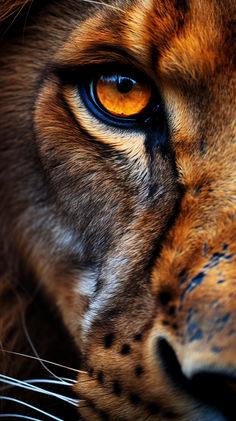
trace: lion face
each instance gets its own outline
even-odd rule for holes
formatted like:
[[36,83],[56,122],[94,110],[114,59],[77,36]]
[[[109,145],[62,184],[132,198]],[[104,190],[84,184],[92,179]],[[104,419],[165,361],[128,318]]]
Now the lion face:
[[7,186],[2,195],[3,236],[10,232],[4,243],[7,257],[13,249],[15,258],[32,276],[33,281],[56,308],[82,356],[84,373],[79,374],[74,390],[79,398],[78,410],[82,420],[231,421],[235,419],[236,306],[235,163],[235,81],[233,23],[235,4],[229,0],[221,2],[207,0],[180,2],[164,0],[93,3],[61,0],[32,11],[22,39],[14,34],[3,42],[2,53],[3,64],[0,79],[4,87],[1,102],[1,136],[3,140],[2,183]]

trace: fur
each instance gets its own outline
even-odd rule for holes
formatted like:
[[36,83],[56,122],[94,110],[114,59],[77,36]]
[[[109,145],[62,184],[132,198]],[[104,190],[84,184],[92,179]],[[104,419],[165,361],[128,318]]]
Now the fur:
[[[72,396],[80,400],[76,409],[63,401],[55,404],[52,399],[20,388],[4,389],[2,393],[9,397],[20,399],[65,420],[80,418],[87,421],[115,420],[182,421],[233,421],[235,417],[236,334],[235,327],[236,312],[235,163],[235,72],[234,1],[200,0],[172,1],[168,0],[88,1],[83,0],[33,1],[4,1],[0,9],[1,34],[0,57],[0,142],[1,155],[0,184],[0,246],[0,340],[1,346],[0,373],[19,379],[49,377],[49,373],[37,361],[5,352],[10,351],[32,355],[85,371],[76,375]],[[106,70],[112,65],[144,74],[150,80],[158,106],[147,124],[135,129],[127,129],[104,121],[90,111],[82,98],[81,87],[89,77],[102,69]],[[18,403],[1,399],[0,412],[35,416],[35,411]],[[68,376],[64,369],[52,368],[57,377]]]

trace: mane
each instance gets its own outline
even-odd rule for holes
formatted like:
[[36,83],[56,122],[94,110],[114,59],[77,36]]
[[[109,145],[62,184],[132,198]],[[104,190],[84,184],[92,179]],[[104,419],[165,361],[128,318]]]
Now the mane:
[[[26,268],[15,250],[14,245],[10,244],[9,237],[5,231],[4,224],[1,223],[0,232],[0,353],[0,381],[1,395],[25,400],[24,389],[17,387],[5,390],[2,381],[5,375],[17,379],[50,378],[50,373],[40,361],[44,359],[60,365],[79,367],[78,351],[64,326],[56,307],[38,285],[31,272]],[[22,38],[23,31],[30,21],[29,17],[35,15],[47,4],[48,0],[0,0],[0,37],[8,42],[8,37],[11,41],[11,35],[15,39]],[[36,402],[40,398],[32,392],[28,401],[32,404],[47,409],[47,397],[42,395],[40,403]],[[57,377],[68,377],[68,369],[57,367],[52,369]],[[8,401],[0,400],[0,413],[5,410],[5,404],[8,408]],[[63,339],[58,348],[58,342],[51,332],[58,332],[58,337]]]

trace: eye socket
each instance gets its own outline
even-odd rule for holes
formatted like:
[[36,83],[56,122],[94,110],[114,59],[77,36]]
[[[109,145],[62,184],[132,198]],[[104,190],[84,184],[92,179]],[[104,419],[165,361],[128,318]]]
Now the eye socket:
[[62,69],[57,69],[57,75],[59,76],[63,86],[71,85],[75,87],[79,97],[88,111],[92,113],[100,121],[116,128],[123,128],[141,131],[149,127],[156,130],[165,124],[165,116],[163,103],[160,95],[153,81],[146,75],[142,72],[132,67],[111,63],[104,65],[93,65],[80,68]]
[[73,77],[81,98],[88,109],[91,112],[102,122],[107,123],[115,127],[135,129],[142,130],[144,126],[149,125],[151,117],[156,113],[160,114],[162,107],[161,99],[152,81],[144,73],[132,68],[124,68],[118,64],[116,70],[114,65],[107,64],[105,69],[98,66],[84,69],[80,76],[76,72]]
[[133,117],[141,113],[148,105],[150,101],[152,93],[152,88],[150,83],[129,76],[121,73],[111,73],[109,74],[100,76],[93,85],[93,94],[97,99],[106,112],[110,113],[111,115],[123,118],[127,118]]

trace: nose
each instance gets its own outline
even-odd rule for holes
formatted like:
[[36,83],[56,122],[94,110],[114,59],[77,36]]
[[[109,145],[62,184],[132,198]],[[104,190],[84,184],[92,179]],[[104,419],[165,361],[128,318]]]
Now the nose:
[[[181,388],[185,393],[194,397],[199,401],[204,404],[218,410],[223,417],[216,415],[215,421],[219,420],[231,421],[235,421],[236,417],[236,361],[234,360],[235,366],[222,369],[220,359],[218,365],[216,363],[213,370],[209,359],[202,358],[202,365],[198,364],[196,367],[192,363],[192,371],[184,372],[184,367],[178,359],[177,355],[173,346],[164,338],[159,338],[157,342],[157,350],[158,358],[162,361],[164,369],[170,381],[176,385],[176,387]],[[194,359],[194,355],[189,354],[189,360]]]
[[180,272],[176,270],[158,277],[160,271],[153,274],[153,284],[156,288],[157,300],[157,314],[153,329],[155,339],[154,344],[156,348],[156,359],[161,362],[161,366],[171,382],[176,385],[177,390],[182,389],[185,393],[195,397],[200,403],[216,410],[220,414],[216,420],[236,421],[236,320],[235,281],[236,265],[235,254],[230,251],[223,245],[220,250],[209,255],[205,259],[194,260],[194,256],[189,261],[189,267],[187,271]]

